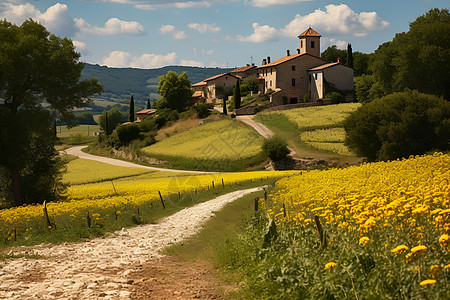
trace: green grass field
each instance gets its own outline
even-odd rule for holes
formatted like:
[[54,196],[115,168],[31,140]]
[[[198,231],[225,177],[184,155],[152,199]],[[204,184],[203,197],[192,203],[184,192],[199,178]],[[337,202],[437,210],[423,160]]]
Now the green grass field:
[[72,135],[76,135],[78,134],[82,136],[93,136],[94,131],[95,132],[99,132],[100,130],[100,126],[98,125],[79,125],[69,129],[67,126],[57,126],[57,137],[61,138],[65,137],[69,137]]
[[300,156],[307,156],[318,157],[329,154],[336,154],[331,158],[344,159],[353,155],[344,144],[345,136],[345,132],[342,127],[342,123],[349,114],[357,109],[361,105],[358,103],[347,103],[343,104],[293,109],[284,111],[264,112],[257,115],[256,119],[266,125],[283,138],[288,141]]
[[251,128],[235,120],[229,119],[222,119],[217,121],[211,122],[181,133],[168,137],[157,143],[141,150],[143,154],[156,158],[168,161],[172,167],[187,169],[206,170],[218,170],[222,171],[243,170],[246,166],[257,164],[264,159],[261,148],[264,139]]

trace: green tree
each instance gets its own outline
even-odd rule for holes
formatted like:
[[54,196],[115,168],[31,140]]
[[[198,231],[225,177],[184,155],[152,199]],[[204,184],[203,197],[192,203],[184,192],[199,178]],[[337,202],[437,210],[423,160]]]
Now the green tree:
[[187,107],[193,104],[193,98],[192,100],[193,91],[191,88],[190,80],[189,82],[186,71],[180,75],[173,71],[168,71],[166,75],[161,76],[158,86],[158,91],[162,97],[157,103],[157,108],[169,108],[175,110],[179,112],[183,112]]
[[264,152],[268,157],[274,161],[278,161],[287,157],[287,156],[290,152],[287,146],[287,144],[284,140],[277,136],[275,136],[268,139],[265,139],[262,148]]
[[131,94],[130,101],[128,115],[128,122],[134,122],[135,118],[134,109],[134,96],[132,95]]
[[236,84],[234,91],[234,97],[235,109],[237,109],[241,107],[241,100],[240,85],[240,81],[238,80],[237,79]]
[[391,160],[425,153],[431,150],[438,149],[445,151],[450,149],[450,103],[433,95],[425,94],[414,91],[396,93],[382,97],[362,106],[348,117],[344,123],[346,134],[345,144],[358,155],[365,157],[370,161],[381,160]]
[[111,110],[107,111],[103,111],[102,115],[99,118],[100,129],[104,131],[106,135],[110,135],[123,120],[124,117],[122,113],[118,108],[114,107]]
[[[45,128],[50,128],[53,121],[42,109],[41,104],[43,100],[50,104],[50,109],[56,112],[60,120],[72,124],[75,118],[72,112],[73,108],[86,106],[90,102],[88,96],[102,91],[102,86],[98,83],[96,78],[80,81],[81,72],[84,66],[79,60],[80,54],[75,52],[75,48],[71,40],[67,38],[61,38],[51,34],[42,25],[30,20],[26,21],[20,26],[14,25],[3,19],[0,24],[0,106],[3,117],[12,122],[2,124],[2,139],[16,135],[17,139],[7,144],[3,139],[0,151],[0,164],[8,169],[12,194],[16,205],[21,205],[24,201],[35,202],[32,191],[25,189],[31,179],[26,176],[27,170],[39,170],[42,175],[46,171],[50,174],[56,165],[56,153],[53,146],[53,140],[48,137]],[[24,159],[30,152],[30,145],[35,145],[40,149],[44,148],[47,152],[41,158]],[[49,175],[47,189],[54,183],[56,176]],[[31,119],[36,118],[40,123],[29,126]]]
[[354,64],[353,52],[352,49],[351,44],[348,44],[347,47],[347,66],[351,68],[353,68]]
[[258,84],[258,80],[256,76],[249,76],[244,79],[243,80],[241,86],[241,94],[246,95],[250,92],[252,92],[257,93],[259,88]]
[[380,46],[375,52],[370,61],[370,68],[375,78],[381,85],[386,95],[394,92],[403,91],[407,89],[414,90],[439,96],[444,96],[445,99],[450,99],[450,50],[450,14],[448,9],[432,9],[424,15],[417,18],[414,22],[410,23],[409,32],[397,34],[393,40]]
[[338,49],[336,45],[329,46],[326,50],[321,53],[321,58],[331,61],[332,62],[336,62],[339,58],[341,63],[346,64],[347,60],[347,51],[345,50]]
[[151,103],[149,98],[147,101],[146,109],[151,109]]

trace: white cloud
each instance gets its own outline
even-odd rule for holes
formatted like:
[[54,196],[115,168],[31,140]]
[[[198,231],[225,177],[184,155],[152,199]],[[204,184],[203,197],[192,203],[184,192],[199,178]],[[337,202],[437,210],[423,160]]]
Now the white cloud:
[[175,52],[172,52],[165,55],[151,54],[144,54],[137,57],[133,57],[130,53],[122,51],[112,51],[109,55],[103,59],[102,64],[106,65],[110,67],[122,67],[145,68],[156,68],[168,65],[173,65],[177,63],[177,56]]
[[174,25],[162,25],[159,29],[160,33],[163,34],[171,34],[174,40],[182,40],[187,39],[187,37],[184,31],[177,31]]
[[3,5],[4,8],[0,14],[0,19],[5,19],[20,26],[25,20],[30,19],[30,18],[42,24],[52,33],[62,36],[73,36],[77,29],[73,20],[68,13],[68,9],[67,5],[58,3],[50,7],[43,13],[30,3],[20,4],[16,5],[12,3],[8,3]]
[[103,0],[106,1],[134,5],[137,9],[146,10],[157,10],[169,8],[175,8],[182,9],[193,8],[210,7],[214,1],[203,1],[205,0],[197,1],[193,0],[193,1],[166,0]]
[[139,22],[133,21],[124,21],[114,17],[106,21],[103,27],[95,26],[90,25],[82,19],[74,19],[79,29],[83,32],[101,35],[114,35],[118,34],[139,35],[145,34],[144,28]]
[[318,9],[312,13],[304,16],[297,14],[293,20],[280,31],[283,34],[287,36],[297,36],[304,29],[311,25],[316,31],[324,33],[351,34],[357,36],[366,36],[369,31],[381,30],[386,28],[390,25],[388,22],[381,19],[376,12],[365,12],[357,13],[344,4],[336,5],[330,4],[325,7],[325,11]]
[[216,33],[222,29],[214,23],[212,24],[208,24],[202,23],[204,24],[195,23],[191,23],[187,25],[190,28],[196,30],[201,33],[205,33],[209,32]]
[[212,50],[206,50],[204,49],[200,50],[200,51],[195,48],[193,48],[193,51],[196,57],[201,56],[199,55],[204,56],[209,56],[214,54],[214,50],[210,49]]
[[255,7],[266,7],[275,5],[294,4],[302,2],[310,1],[312,0],[249,0],[251,1],[247,0],[245,2],[250,4]]
[[205,66],[204,63],[200,62],[201,61],[187,60],[183,60],[183,58],[180,62],[180,65],[185,66],[199,67],[203,67]]
[[236,40],[242,42],[250,42],[259,43],[276,40],[277,38],[277,30],[274,28],[267,25],[260,26],[258,23],[253,23],[252,25],[254,32],[250,35],[245,37],[240,35],[236,35]]
[[86,43],[80,41],[74,40],[73,39],[73,44],[75,47],[77,52],[81,53],[83,55],[88,55],[90,52],[86,44]]
[[337,48],[339,49],[346,50],[347,48],[348,43],[346,41],[338,40],[337,40],[333,38],[322,37],[321,40],[321,47],[322,51],[331,46],[336,45]]

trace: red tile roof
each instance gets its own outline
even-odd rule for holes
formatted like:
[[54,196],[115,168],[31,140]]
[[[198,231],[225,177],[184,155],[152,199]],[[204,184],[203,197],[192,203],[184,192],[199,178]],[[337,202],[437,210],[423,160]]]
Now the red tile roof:
[[244,72],[251,69],[257,67],[254,65],[249,65],[251,66],[247,66],[239,67],[229,72],[231,73],[235,73]]
[[268,64],[257,67],[259,69],[263,68],[276,66],[281,64],[283,63],[299,57],[308,55],[311,56],[321,59],[326,62],[328,63],[328,61],[319,57],[306,53],[300,54],[296,53],[291,55],[282,57],[282,58],[275,60]]
[[156,113],[156,109],[146,109],[142,110],[138,112],[134,113],[137,115],[150,115]]
[[299,38],[302,37],[321,37],[321,35],[319,34],[314,30],[310,27],[298,36]]
[[208,84],[204,81],[200,81],[202,82],[199,82],[195,84],[191,85],[193,87],[206,85]]
[[309,69],[309,71],[317,71],[321,70],[341,64],[338,62],[333,62],[335,63],[330,63],[322,65]]
[[200,91],[196,91],[192,96],[193,98],[197,98],[202,97],[202,92]]
[[213,80],[224,76],[229,76],[237,78],[235,79],[239,79],[238,77],[229,73],[222,73],[224,74],[220,74],[209,78],[204,80],[205,82]]

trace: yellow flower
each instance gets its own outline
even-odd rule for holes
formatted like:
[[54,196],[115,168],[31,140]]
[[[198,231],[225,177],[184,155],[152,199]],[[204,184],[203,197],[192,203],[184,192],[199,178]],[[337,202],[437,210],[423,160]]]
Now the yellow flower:
[[419,246],[414,247],[411,249],[411,253],[414,254],[419,254],[427,251],[427,247],[423,245],[419,245]]
[[370,240],[368,237],[364,236],[365,237],[361,237],[359,241],[359,245],[364,246],[368,244]]
[[393,249],[391,249],[391,252],[395,254],[399,254],[405,251],[408,251],[408,247],[405,245],[400,245],[398,246]]
[[429,274],[431,274],[429,275],[435,277],[438,276],[440,274],[440,270],[438,265],[432,265],[430,268]]
[[444,270],[448,273],[450,273],[450,264],[448,264],[444,266]]
[[444,234],[440,236],[439,241],[440,246],[444,249],[449,250],[450,244],[450,236],[448,234]]
[[421,282],[420,283],[421,286],[425,286],[434,285],[436,282],[437,281],[432,279],[429,279],[425,280]]
[[335,262],[330,262],[326,264],[324,269],[329,271],[332,272],[337,265]]

